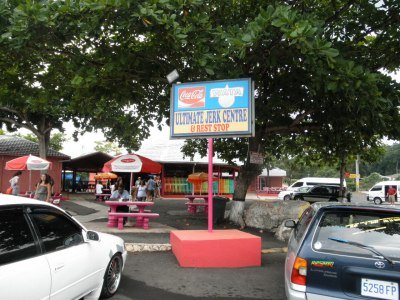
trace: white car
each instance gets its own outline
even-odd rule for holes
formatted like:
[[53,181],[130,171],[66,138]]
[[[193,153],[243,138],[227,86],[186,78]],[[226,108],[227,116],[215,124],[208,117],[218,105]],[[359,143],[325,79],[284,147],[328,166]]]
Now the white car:
[[68,300],[73,299],[97,299],[101,296],[110,297],[115,294],[119,286],[127,254],[123,240],[115,236],[86,230],[80,223],[60,208],[46,202],[8,195],[0,194],[0,298],[9,300],[34,299]]

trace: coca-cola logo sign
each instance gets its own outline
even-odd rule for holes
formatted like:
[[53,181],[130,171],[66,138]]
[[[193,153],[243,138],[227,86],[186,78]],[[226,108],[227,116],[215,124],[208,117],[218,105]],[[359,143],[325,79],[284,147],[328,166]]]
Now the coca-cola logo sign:
[[181,108],[203,107],[205,106],[205,87],[203,86],[197,86],[199,87],[195,87],[179,88],[178,91],[178,107]]
[[131,158],[125,158],[127,159],[122,159],[121,162],[126,163],[132,163],[136,161],[135,159]]

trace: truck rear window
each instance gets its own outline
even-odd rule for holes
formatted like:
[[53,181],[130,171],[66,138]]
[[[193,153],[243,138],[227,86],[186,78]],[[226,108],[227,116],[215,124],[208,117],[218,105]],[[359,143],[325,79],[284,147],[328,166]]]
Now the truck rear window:
[[320,221],[316,230],[313,240],[313,249],[317,251],[341,254],[356,254],[359,256],[372,257],[373,254],[369,251],[361,248],[346,244],[340,244],[328,238],[333,238],[342,239],[363,244],[374,248],[389,257],[396,260],[400,259],[400,213],[357,211],[353,211],[325,212]]

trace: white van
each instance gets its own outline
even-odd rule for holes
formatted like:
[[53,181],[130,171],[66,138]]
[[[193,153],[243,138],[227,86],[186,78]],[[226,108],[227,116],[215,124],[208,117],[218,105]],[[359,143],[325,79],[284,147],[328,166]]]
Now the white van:
[[[340,178],[333,178],[311,177],[307,177],[299,180],[295,182],[291,185],[284,191],[280,192],[278,195],[278,199],[284,200],[286,201],[291,199],[291,194],[295,191],[296,191],[301,187],[312,187],[318,185],[336,185],[340,186]],[[345,179],[343,182],[343,187],[347,187]]]
[[[368,192],[367,197],[367,201],[374,201],[375,204],[380,204],[385,201],[386,201],[386,198],[387,192],[390,186],[394,186],[396,189],[398,194],[399,194],[400,186],[400,181],[383,181],[375,184]],[[397,200],[397,194],[396,196],[396,202]]]

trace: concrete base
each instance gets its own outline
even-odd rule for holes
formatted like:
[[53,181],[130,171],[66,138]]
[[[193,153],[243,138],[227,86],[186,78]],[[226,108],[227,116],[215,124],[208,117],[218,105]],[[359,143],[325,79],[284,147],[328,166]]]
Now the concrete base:
[[170,241],[174,255],[175,255],[181,267],[214,268],[231,268],[246,267],[261,266],[261,238],[238,230],[215,230],[211,233],[206,230],[175,230],[170,232]]

